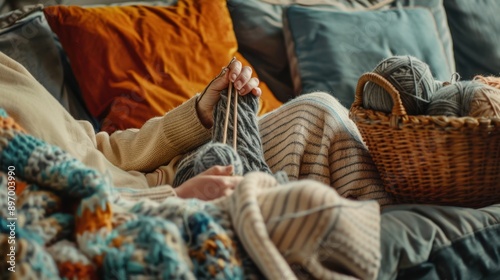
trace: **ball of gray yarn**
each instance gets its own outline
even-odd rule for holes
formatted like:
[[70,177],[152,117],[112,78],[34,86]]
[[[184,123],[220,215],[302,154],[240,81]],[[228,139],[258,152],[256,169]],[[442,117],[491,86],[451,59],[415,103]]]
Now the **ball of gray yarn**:
[[233,175],[243,175],[243,165],[242,161],[240,157],[232,147],[226,144],[215,142],[211,142],[203,147],[196,156],[194,162],[193,171],[195,175],[200,173],[206,170],[215,165],[219,165],[224,166],[233,165]]
[[428,108],[427,113],[428,115],[439,116],[460,117],[469,115],[471,104],[476,90],[484,86],[483,84],[475,81],[460,81],[444,86],[435,92],[432,97],[431,102]]
[[[394,56],[386,59],[379,63],[373,71],[382,76],[392,84],[399,92],[402,104],[408,115],[416,115],[425,114],[432,95],[438,85],[435,81],[430,69],[428,65],[415,57],[409,56]],[[380,86],[372,82],[368,82],[365,87],[363,93],[363,108],[389,113],[392,111],[393,103],[391,96]]]

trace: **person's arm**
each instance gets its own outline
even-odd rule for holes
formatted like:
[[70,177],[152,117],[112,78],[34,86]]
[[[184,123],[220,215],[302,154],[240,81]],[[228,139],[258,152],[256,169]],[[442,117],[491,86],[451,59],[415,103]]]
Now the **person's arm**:
[[185,153],[209,141],[211,136],[211,128],[213,124],[213,110],[220,97],[220,91],[228,88],[230,80],[241,95],[251,93],[259,97],[262,92],[258,86],[260,81],[252,75],[252,68],[242,65],[240,61],[233,59],[228,66],[223,68],[222,72],[208,85],[202,95],[197,95],[161,117],[152,118],[139,129],[129,129],[115,132],[110,135],[105,132],[100,132],[96,135],[97,147],[110,161],[121,169],[148,172],[168,163],[174,157]]
[[131,170],[143,172],[151,171],[162,165],[166,164],[174,157],[187,152],[208,141],[211,136],[211,130],[206,128],[200,121],[196,108],[196,96],[187,101],[163,116],[150,119],[139,129],[129,129],[115,132],[110,135],[105,132],[100,132],[96,134],[97,147],[105,156],[109,160],[115,165],[124,170]]

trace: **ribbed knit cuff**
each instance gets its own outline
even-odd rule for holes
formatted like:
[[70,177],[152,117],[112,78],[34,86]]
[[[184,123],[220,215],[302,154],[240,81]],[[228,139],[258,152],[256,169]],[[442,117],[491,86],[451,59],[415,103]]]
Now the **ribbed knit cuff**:
[[168,147],[178,152],[175,154],[183,154],[205,143],[211,139],[211,133],[212,129],[205,128],[199,119],[196,110],[196,102],[198,94],[178,107],[169,112],[168,122],[164,122],[163,127],[164,132],[167,138],[170,139],[171,147]]

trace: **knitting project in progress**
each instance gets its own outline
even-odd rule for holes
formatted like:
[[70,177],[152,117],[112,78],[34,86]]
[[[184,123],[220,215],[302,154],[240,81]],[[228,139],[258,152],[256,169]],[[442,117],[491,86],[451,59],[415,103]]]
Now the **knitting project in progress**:
[[136,201],[120,196],[121,191],[133,192],[138,190],[113,187],[109,178],[82,163],[58,147],[28,134],[0,108],[0,247],[5,260],[0,263],[0,279],[124,279],[145,277],[149,279],[272,279],[324,278],[350,279],[354,277],[364,279],[374,279],[380,266],[380,217],[378,205],[375,201],[353,201],[342,198],[330,187],[316,181],[306,180],[280,185],[273,176],[262,172],[249,172],[231,195],[212,202],[170,197],[160,202],[144,199]]
[[[266,163],[264,157],[261,138],[259,132],[256,114],[258,110],[259,103],[258,98],[250,94],[238,97],[237,104],[237,117],[233,110],[229,110],[231,105],[228,96],[227,89],[220,92],[220,99],[215,108],[213,116],[214,120],[214,127],[211,141],[191,153],[187,154],[179,164],[174,179],[173,186],[177,187],[187,180],[215,165],[220,165],[224,166],[232,164],[234,168],[234,175],[243,175],[252,171],[259,171],[272,174],[272,172]],[[227,143],[233,143],[234,139],[234,121],[235,117],[237,121],[236,130],[237,130],[236,151],[230,146],[223,143],[224,129],[224,121],[227,110],[229,114],[228,118]],[[285,172],[278,172],[275,176],[279,182],[284,183],[288,181]]]

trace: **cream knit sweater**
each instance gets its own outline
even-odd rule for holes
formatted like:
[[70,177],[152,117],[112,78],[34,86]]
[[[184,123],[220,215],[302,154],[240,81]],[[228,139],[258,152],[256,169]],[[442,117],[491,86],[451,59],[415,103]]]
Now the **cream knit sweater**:
[[[112,135],[102,132],[96,134],[88,121],[76,121],[49,92],[33,78],[25,68],[0,52],[0,107],[4,108],[29,134],[44,140],[65,150],[87,165],[96,169],[110,177],[114,185],[118,187],[128,187],[136,189],[145,189],[140,195],[160,198],[175,194],[169,185],[152,188],[158,182],[155,169],[172,162],[175,156],[182,154],[209,140],[211,135],[210,130],[206,129],[199,121],[195,108],[195,97],[163,116],[154,118],[145,123],[141,129],[131,129],[114,133]],[[163,170],[173,170],[166,166]],[[169,181],[168,177],[162,181]]]

